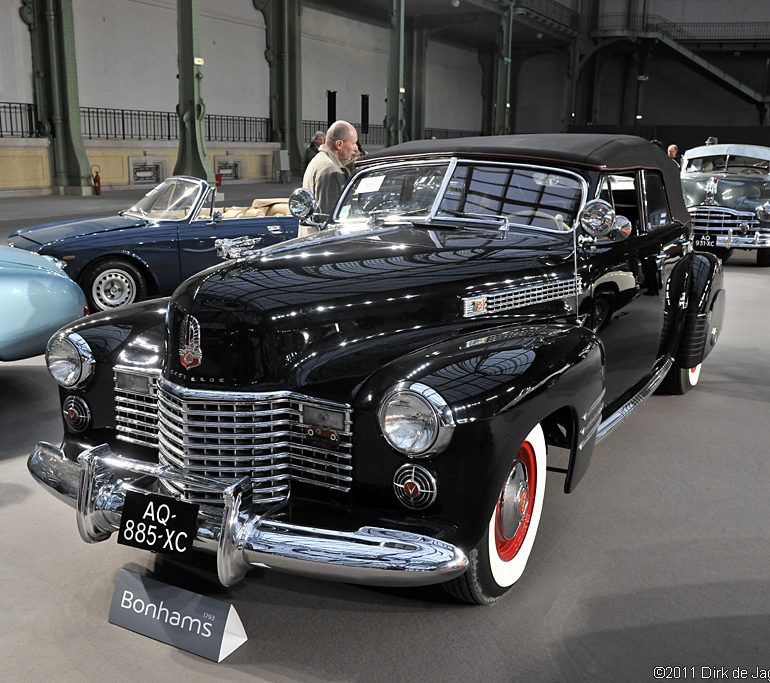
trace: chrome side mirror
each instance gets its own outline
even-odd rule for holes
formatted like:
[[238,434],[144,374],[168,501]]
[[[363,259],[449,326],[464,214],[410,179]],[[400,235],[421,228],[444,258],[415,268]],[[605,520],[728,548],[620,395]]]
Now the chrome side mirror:
[[289,198],[289,209],[292,215],[299,220],[304,220],[310,217],[318,208],[315,197],[309,189],[303,188],[298,188],[292,192]]
[[614,209],[607,201],[599,199],[588,201],[578,215],[578,222],[585,233],[591,237],[597,238],[607,236],[614,229],[615,225],[616,214]]
[[211,222],[214,223],[218,223],[222,221],[223,216],[223,212],[220,210],[214,210],[211,214]]
[[611,240],[617,242],[622,241],[628,238],[632,231],[632,225],[630,220],[626,217],[621,215],[617,215],[614,221],[613,228],[608,235]]

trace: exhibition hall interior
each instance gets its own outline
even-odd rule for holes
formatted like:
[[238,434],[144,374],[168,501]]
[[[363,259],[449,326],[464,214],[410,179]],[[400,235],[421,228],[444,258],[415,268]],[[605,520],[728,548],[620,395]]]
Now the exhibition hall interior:
[[608,681],[768,679],[767,634],[770,627],[770,464],[766,456],[770,386],[770,9],[751,0],[0,0],[0,527],[3,541],[0,643],[5,680],[117,681]]

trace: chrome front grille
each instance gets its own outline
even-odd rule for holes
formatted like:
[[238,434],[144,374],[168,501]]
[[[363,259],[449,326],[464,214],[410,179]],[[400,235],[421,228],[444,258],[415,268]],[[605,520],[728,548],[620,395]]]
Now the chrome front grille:
[[114,370],[115,394],[115,408],[117,439],[157,449],[158,443],[157,384],[160,371],[144,371],[116,366]]
[[754,213],[746,212],[740,212],[717,206],[699,206],[689,210],[693,223],[693,227],[697,230],[706,230],[712,233],[727,233],[731,231],[738,233],[745,231],[753,231],[759,228],[759,223]]
[[[349,492],[352,479],[352,448],[351,411],[349,406],[329,403],[289,392],[269,393],[249,393],[191,390],[161,379],[157,391],[159,459],[161,463],[169,464],[201,476],[234,481],[249,476],[253,485],[253,503],[270,504],[279,502],[288,496],[292,481],[344,492]],[[179,485],[175,490],[190,502],[221,504],[220,496],[203,490]],[[311,409],[317,414],[325,411],[339,418],[342,429],[328,429],[304,418]]]
[[[159,461],[205,477],[233,481],[249,476],[254,487],[253,502],[257,504],[272,504],[284,500],[289,494],[291,483],[297,482],[348,493],[352,479],[352,427],[350,407],[288,392],[268,393],[246,393],[187,389],[160,378],[160,372],[117,366],[114,371],[117,439],[158,449]],[[221,495],[200,489],[176,487],[172,490],[191,502],[222,506]],[[323,412],[339,420],[340,428],[331,430],[318,422],[317,416]]]

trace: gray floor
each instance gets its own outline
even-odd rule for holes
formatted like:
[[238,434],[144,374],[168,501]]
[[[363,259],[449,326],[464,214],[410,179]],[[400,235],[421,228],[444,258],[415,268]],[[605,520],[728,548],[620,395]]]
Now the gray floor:
[[[737,255],[727,264],[728,312],[724,335],[704,368],[699,387],[685,397],[655,396],[598,446],[589,472],[574,494],[563,495],[560,476],[550,476],[540,531],[525,577],[494,607],[478,608],[447,604],[439,590],[398,591],[316,582],[257,570],[229,593],[160,565],[145,553],[109,542],[89,546],[79,540],[73,512],[36,486],[26,472],[25,458],[36,439],[60,439],[57,392],[40,358],[0,365],[0,528],[3,551],[0,566],[0,669],[4,680],[256,680],[283,681],[327,680],[654,681],[654,666],[694,667],[687,677],[703,678],[701,668],[770,668],[770,461],[767,456],[770,415],[770,269],[757,269],[753,257]],[[158,577],[233,602],[243,622],[250,640],[219,665],[108,624],[107,616],[116,574],[123,567],[155,569]]]

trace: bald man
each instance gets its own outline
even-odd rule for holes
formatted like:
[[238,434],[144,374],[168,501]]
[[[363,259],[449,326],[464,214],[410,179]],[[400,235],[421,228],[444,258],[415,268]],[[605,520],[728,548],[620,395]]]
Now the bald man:
[[341,120],[333,123],[327,131],[325,143],[320,147],[319,152],[309,163],[303,177],[303,186],[313,192],[319,205],[319,212],[323,214],[331,214],[341,194],[342,190],[350,176],[346,166],[356,155],[358,150],[357,146],[358,136],[356,130],[350,123]]

